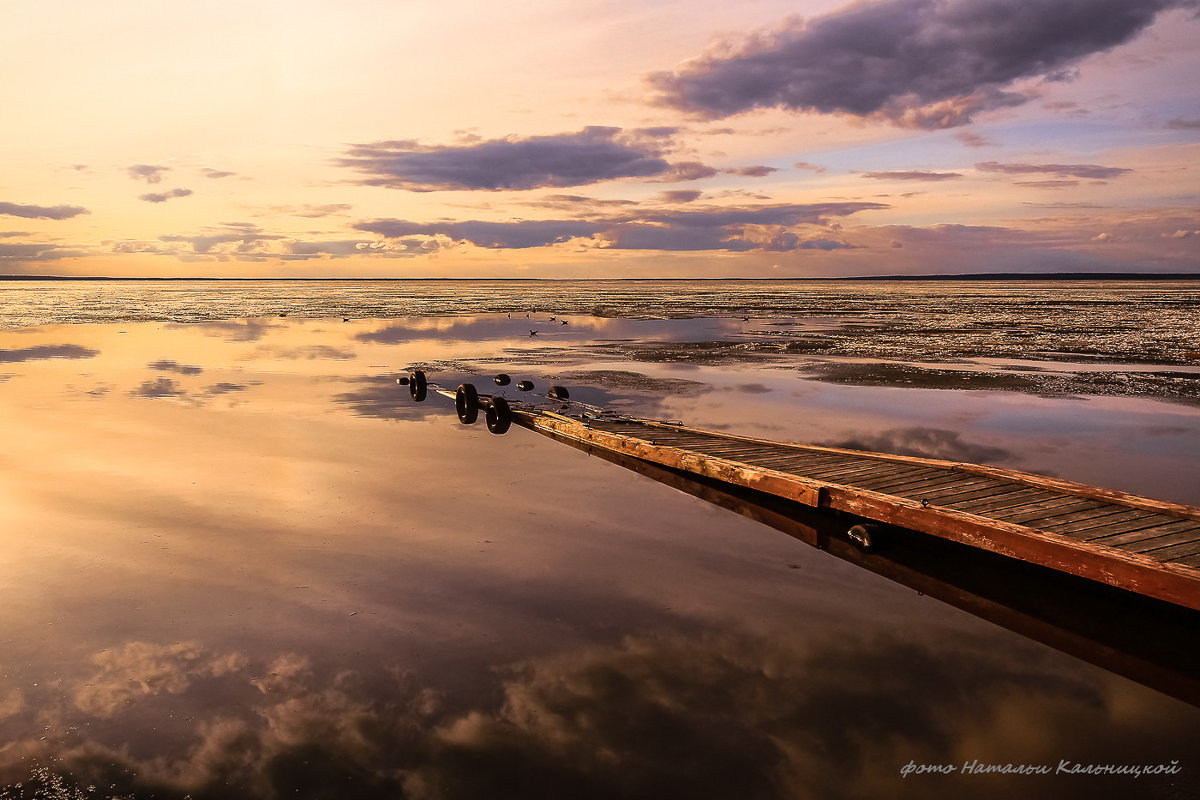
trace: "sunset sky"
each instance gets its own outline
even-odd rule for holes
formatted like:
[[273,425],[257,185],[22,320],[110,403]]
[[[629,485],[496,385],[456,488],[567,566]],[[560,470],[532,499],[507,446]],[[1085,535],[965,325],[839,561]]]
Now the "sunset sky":
[[1195,0],[741,0],[531,0],[514,4],[467,0],[210,0],[204,3],[56,0],[8,0],[0,12],[0,105],[5,111],[0,150],[0,274],[243,277],[807,277],[913,273],[1080,271],[1200,272],[1200,4]]

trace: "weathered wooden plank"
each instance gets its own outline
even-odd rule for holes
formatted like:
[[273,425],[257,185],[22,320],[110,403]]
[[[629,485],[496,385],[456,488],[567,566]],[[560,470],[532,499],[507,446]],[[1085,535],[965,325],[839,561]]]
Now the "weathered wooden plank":
[[966,475],[959,475],[959,481],[925,489],[906,491],[905,496],[919,500],[943,502],[958,494],[983,489],[989,489],[1002,484],[992,479]]
[[830,507],[898,526],[920,530],[945,538],[1145,594],[1200,610],[1200,593],[1197,589],[1194,570],[1110,548],[1094,548],[1083,542],[1047,532],[1033,532],[1021,526],[977,517],[947,509],[926,509],[918,502],[835,486],[827,488],[827,502]]
[[1122,507],[1111,504],[1102,504],[1099,508],[1076,512],[1040,521],[1037,525],[1038,529],[1058,531],[1060,526],[1067,525],[1076,522],[1103,518],[1122,512]]
[[[965,510],[978,515],[998,519],[1000,515],[1031,510],[1034,505],[1056,499],[1062,496],[1028,487],[1014,489],[1007,489],[1005,494],[992,497],[983,497],[964,501]],[[951,499],[941,501],[945,504],[950,504]]]
[[1037,528],[1039,523],[1046,519],[1059,516],[1077,511],[1086,511],[1090,509],[1097,509],[1104,504],[1094,500],[1083,500],[1079,498],[1072,498],[1069,503],[1056,505],[1055,501],[1050,501],[1018,515],[1008,517],[1002,521],[1018,525],[1023,525],[1027,528]]
[[1068,525],[1054,528],[1057,533],[1068,535],[1078,538],[1089,538],[1095,530],[1130,522],[1134,520],[1145,520],[1147,512],[1137,509],[1126,509],[1115,514],[1099,518],[1094,518],[1072,523]]
[[1186,529],[1129,544],[1122,548],[1133,552],[1146,553],[1165,547],[1200,541],[1200,528],[1195,528]]
[[903,465],[885,465],[855,470],[842,470],[836,471],[824,470],[810,472],[814,476],[823,479],[832,479],[835,475],[840,483],[845,483],[852,480],[854,485],[871,487],[883,491],[890,491],[891,485],[902,485],[927,479],[938,473],[927,473],[923,471],[913,474],[913,468]]
[[915,490],[918,485],[928,488],[935,488],[961,480],[961,476],[945,470],[932,469],[928,470],[917,470],[910,467],[904,467],[905,471],[886,476],[879,476],[875,478],[862,480],[856,485],[876,491],[888,493],[893,493],[903,488]]
[[1138,516],[1124,522],[1113,522],[1079,535],[1086,541],[1098,541],[1102,543],[1104,539],[1114,536],[1129,533],[1136,533],[1142,530],[1181,521],[1179,519],[1165,515],[1148,513],[1138,509],[1133,510],[1140,512]]
[[761,458],[747,459],[746,463],[755,466],[760,466],[766,468],[792,472],[799,474],[807,474],[809,470],[820,466],[824,466],[837,462],[813,462],[803,458],[787,457],[781,458]]
[[814,465],[821,464],[846,463],[845,459],[834,456],[819,454],[795,453],[772,453],[766,450],[763,455],[754,457],[754,462],[763,464],[780,463],[786,462],[790,463]]
[[1162,535],[1171,533],[1187,528],[1183,527],[1191,521],[1176,521],[1152,523],[1141,528],[1114,535],[1085,539],[1087,543],[1093,545],[1102,545],[1112,547],[1120,547]]
[[1155,559],[1168,560],[1173,557],[1200,554],[1200,540],[1195,539],[1189,542],[1181,543],[1142,553],[1140,555],[1145,555]]
[[1167,562],[1187,567],[1193,567],[1197,569],[1198,579],[1200,579],[1200,554],[1178,557],[1170,559],[1166,559]]
[[997,482],[991,486],[957,494],[939,501],[939,504],[977,514],[987,516],[984,512],[1002,506],[1033,502],[1040,496],[1040,492],[1015,484],[1006,484]]
[[1048,511],[1081,502],[1081,497],[1059,493],[1051,493],[1050,497],[1042,500],[1024,504],[1023,506],[1000,510],[999,509],[988,515],[991,518],[1001,520],[1011,520],[1041,511]]

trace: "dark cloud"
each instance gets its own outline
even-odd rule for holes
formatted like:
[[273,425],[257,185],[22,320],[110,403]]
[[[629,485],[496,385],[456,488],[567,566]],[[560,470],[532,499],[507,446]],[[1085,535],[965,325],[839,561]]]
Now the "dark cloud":
[[570,194],[550,194],[540,200],[528,201],[526,205],[541,208],[569,211],[576,213],[586,213],[593,208],[616,207],[625,207],[639,205],[636,201],[621,199],[599,199],[587,196]]
[[963,462],[999,464],[1013,461],[1014,454],[1006,449],[964,441],[959,432],[949,430],[923,427],[891,429],[876,433],[822,443],[826,446],[856,450],[940,459]]
[[354,415],[379,419],[417,421],[443,413],[435,404],[407,402],[408,394],[406,388],[396,385],[393,375],[367,376],[355,381],[356,388],[350,391],[333,395],[332,400],[349,408]]
[[83,214],[91,213],[87,209],[80,206],[68,205],[44,206],[6,202],[0,202],[0,215],[4,215],[34,219],[48,219],[59,220],[68,219]]
[[1130,40],[1165,9],[1194,5],[1193,0],[1024,0],[1016,11],[1011,0],[888,0],[872,3],[856,3],[836,12],[809,20],[792,19],[775,31],[753,35],[743,42],[687,63],[677,71],[653,73],[648,80],[659,92],[657,103],[715,120],[760,107],[881,117],[909,127],[932,129],[966,125],[977,112],[1025,103],[1029,96],[1005,89],[1021,79],[1068,80],[1079,61]]
[[1079,181],[1069,180],[1047,180],[1043,181],[1032,181],[1016,182],[1016,185],[1047,189],[1058,189],[1075,186],[1079,185]]
[[0,363],[10,363],[57,358],[72,359],[79,359],[92,358],[99,355],[99,351],[81,346],[65,344],[67,345],[42,345],[25,348],[0,350]]
[[163,242],[181,242],[190,244],[194,253],[210,253],[216,245],[236,243],[235,251],[246,253],[255,251],[261,248],[263,242],[286,238],[282,236],[267,233],[253,223],[226,223],[218,228],[208,229],[212,232],[195,235],[176,235],[172,234],[160,236],[159,240]]
[[272,324],[261,319],[250,318],[243,321],[223,320],[188,323],[166,323],[165,328],[173,330],[197,330],[207,336],[223,338],[226,342],[249,342],[262,340],[271,330],[280,329],[285,325]]
[[1179,129],[1183,130],[1200,129],[1200,119],[1191,119],[1175,118],[1168,121],[1167,126],[1170,129]]
[[163,377],[159,377],[152,381],[145,381],[129,393],[134,396],[149,398],[181,397],[186,394],[176,381]]
[[[1096,783],[1033,775],[934,775],[910,789],[898,772],[907,761],[960,763],[984,753],[1001,753],[994,762],[1041,763],[1064,757],[1100,763],[1157,764],[1191,733],[1192,716],[1167,713],[1092,669],[1078,669],[1036,645],[959,632],[932,642],[903,630],[872,636],[850,630],[835,635],[751,635],[722,630],[689,632],[649,628],[611,643],[563,648],[554,654],[501,665],[485,674],[483,699],[462,699],[422,671],[383,671],[370,663],[325,663],[301,653],[257,653],[209,647],[192,639],[163,644],[135,640],[89,654],[86,669],[50,686],[23,686],[11,695],[30,708],[28,727],[0,752],[0,769],[5,797],[92,797],[91,791],[41,791],[56,778],[65,786],[100,784],[103,796],[235,798],[313,797],[502,800],[513,798],[725,798],[976,797],[986,800],[1020,795],[1077,800],[1097,797]],[[1185,796],[1187,781],[1153,775],[1136,778],[1144,796]],[[1092,731],[1081,754],[1053,752],[1054,743],[1077,742],[1080,729]],[[149,741],[133,738],[154,719],[167,719]],[[1040,734],[1033,737],[1015,721],[1035,720]],[[35,764],[52,764],[53,771],[26,775]]]
[[174,198],[185,197],[193,194],[192,190],[184,188],[177,188],[161,193],[148,193],[139,195],[138,199],[148,202],[155,203],[161,203]]
[[660,192],[657,197],[660,201],[671,203],[689,203],[698,200],[704,193],[699,190],[671,190]]
[[350,360],[355,358],[355,352],[326,345],[318,345],[291,347],[283,347],[260,345],[252,353],[250,357],[256,359],[264,358],[273,359],[300,360],[317,360],[321,359],[338,360]]
[[965,146],[975,148],[993,145],[993,143],[981,135],[970,131],[961,131],[955,134],[956,139]]
[[146,364],[148,368],[152,370],[174,372],[183,375],[198,375],[204,371],[201,367],[193,365],[184,365],[172,360],[160,360]]
[[219,382],[208,386],[203,389],[202,393],[206,395],[218,395],[248,390],[249,386],[228,382]]
[[470,221],[423,223],[389,219],[356,224],[355,228],[393,238],[412,236],[444,236],[457,241],[467,241],[478,247],[497,249],[520,249],[543,246],[563,242],[576,237],[589,237],[603,230],[604,226],[595,222],[575,220],[525,220],[509,222]]
[[929,181],[941,181],[955,179],[963,177],[960,173],[950,172],[910,171],[886,171],[882,172],[863,172],[860,177],[884,180]]
[[691,181],[707,178],[718,174],[718,170],[699,162],[690,161],[670,164],[668,168],[652,181],[663,183]]
[[673,168],[662,156],[668,151],[674,128],[624,130],[617,127],[591,126],[574,133],[488,140],[457,146],[426,146],[413,141],[386,141],[354,145],[338,163],[368,175],[358,183],[417,191],[452,190],[516,190],[584,185],[618,178],[661,176]]
[[30,232],[24,231],[0,231],[0,238],[13,238],[22,236],[26,236],[30,235]]
[[208,167],[202,167],[199,172],[205,177],[212,179],[219,179],[238,175],[236,173],[231,171],[219,170]]
[[170,170],[170,167],[161,165],[139,164],[134,164],[125,169],[130,178],[144,180],[148,183],[157,183],[161,182],[164,173]]
[[861,211],[888,208],[884,204],[859,202],[790,204],[731,207],[711,207],[698,210],[646,210],[628,215],[591,220],[528,220],[507,222],[457,221],[422,223],[384,218],[358,224],[356,228],[391,238],[415,236],[444,236],[456,241],[465,241],[480,247],[499,249],[517,249],[546,246],[578,238],[593,238],[599,246],[615,249],[679,250],[748,250],[843,249],[850,245],[826,239],[805,240],[785,228],[803,225],[824,225],[829,218],[845,216]]
[[441,248],[442,244],[434,240],[419,238],[410,238],[391,242],[352,240],[322,241],[289,241],[284,244],[284,252],[275,256],[284,260],[307,260],[317,258],[342,258],[358,255],[369,255],[389,257],[411,257],[433,253]]
[[977,169],[987,172],[1018,175],[1031,174],[1048,174],[1063,178],[1106,179],[1112,178],[1134,171],[1126,168],[1110,167],[1086,164],[1043,164],[1003,163],[992,161],[975,164]]
[[778,168],[762,165],[754,165],[752,166],[740,167],[723,170],[725,173],[749,177],[763,177],[780,170]]
[[65,249],[57,245],[41,243],[0,243],[0,261],[15,261],[19,262],[32,261],[47,261],[85,255],[83,252]]
[[336,215],[343,215],[354,207],[350,204],[338,203],[332,204],[307,204],[299,206],[273,206],[271,210],[278,213],[288,214],[293,216],[307,218],[318,218]]

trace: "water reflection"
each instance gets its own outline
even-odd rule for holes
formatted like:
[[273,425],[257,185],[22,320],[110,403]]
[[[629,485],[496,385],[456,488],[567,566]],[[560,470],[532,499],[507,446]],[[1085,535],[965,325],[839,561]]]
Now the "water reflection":
[[[1046,796],[1097,796],[1094,782],[1041,784],[1024,779],[900,780],[899,767],[917,761],[1170,761],[1200,728],[1200,712],[1095,666],[1089,666],[744,518],[522,430],[500,438],[456,423],[449,403],[412,404],[394,372],[419,361],[483,367],[546,379],[566,373],[583,382],[578,394],[756,434],[777,430],[804,441],[858,441],[1052,466],[1069,478],[1098,469],[1118,484],[1136,474],[1170,484],[1172,472],[1196,466],[1197,411],[1141,401],[1077,401],[820,384],[751,360],[717,367],[596,359],[587,338],[556,345],[554,361],[525,341],[497,352],[496,340],[461,338],[375,341],[358,336],[388,327],[377,320],[288,320],[232,328],[153,323],[29,330],[17,350],[83,340],[96,356],[17,361],[6,367],[0,551],[0,784],[25,780],[39,764],[108,793],[164,797],[629,797]],[[1059,443],[1068,433],[1100,429],[1103,441]],[[1098,450],[1114,455],[1098,468],[1090,464]]]

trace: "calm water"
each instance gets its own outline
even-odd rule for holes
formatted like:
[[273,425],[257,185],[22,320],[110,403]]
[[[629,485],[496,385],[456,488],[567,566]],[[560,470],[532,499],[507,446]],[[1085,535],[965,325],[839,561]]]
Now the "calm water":
[[[569,385],[575,396],[637,413],[761,436],[993,463],[1200,505],[1200,410],[1192,396],[1197,296],[1188,284],[1005,286],[962,285],[628,284],[275,284],[0,284],[0,430],[0,787],[0,796],[495,798],[1187,797],[1200,786],[1200,709],[992,624],[681,492],[520,429],[502,438],[457,423],[448,400],[413,404],[393,378],[412,364],[451,384],[500,372]],[[900,774],[906,764],[954,765],[1171,764],[1183,770],[1172,776]]]

